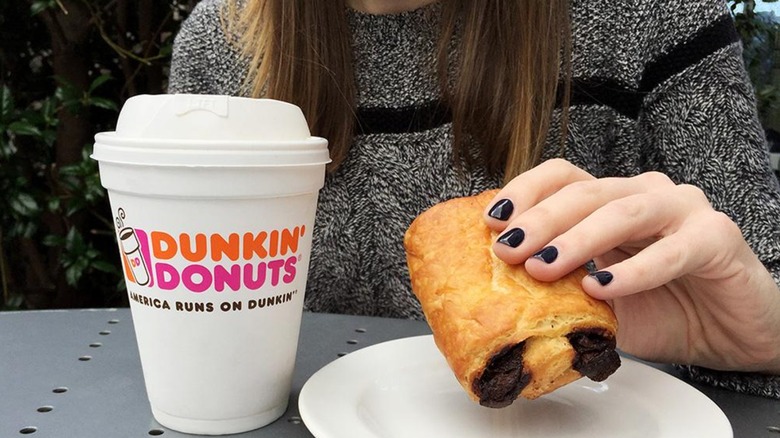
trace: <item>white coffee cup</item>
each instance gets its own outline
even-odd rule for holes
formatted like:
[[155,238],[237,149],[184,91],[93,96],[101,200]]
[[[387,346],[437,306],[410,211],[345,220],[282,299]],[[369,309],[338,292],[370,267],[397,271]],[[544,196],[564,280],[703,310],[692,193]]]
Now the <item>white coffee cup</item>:
[[312,137],[300,108],[280,101],[208,95],[140,95],[127,100],[119,116],[116,131],[97,134],[93,157],[98,161],[101,181],[107,190],[113,212],[146,387],[154,417],[161,425],[183,432],[201,434],[231,434],[259,428],[279,418],[287,408],[296,353],[310,255],[317,198],[329,159],[326,139]]

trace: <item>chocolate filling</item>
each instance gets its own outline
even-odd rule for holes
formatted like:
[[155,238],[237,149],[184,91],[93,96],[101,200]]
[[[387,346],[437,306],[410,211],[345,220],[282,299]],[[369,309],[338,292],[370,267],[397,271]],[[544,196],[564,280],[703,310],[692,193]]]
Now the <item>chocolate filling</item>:
[[610,375],[615,372],[620,365],[620,360],[619,356],[615,350],[616,346],[615,338],[602,329],[582,329],[567,335],[567,338],[577,354],[573,360],[572,367],[577,371],[594,381],[600,382],[604,380]]
[[480,404],[487,407],[498,408],[509,406],[517,397],[522,390],[531,381],[531,375],[523,370],[523,359],[524,341],[515,345],[506,347],[494,355],[489,361],[481,376],[473,381],[472,389],[480,398]]

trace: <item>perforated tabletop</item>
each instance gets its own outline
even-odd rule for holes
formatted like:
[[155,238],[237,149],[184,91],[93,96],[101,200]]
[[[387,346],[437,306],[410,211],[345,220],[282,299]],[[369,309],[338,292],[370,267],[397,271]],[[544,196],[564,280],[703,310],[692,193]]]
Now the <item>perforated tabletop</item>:
[[[130,311],[121,309],[12,312],[0,313],[0,437],[112,438],[160,436],[167,437],[193,437],[161,427],[152,417],[143,382]],[[244,437],[312,437],[298,415],[297,396],[305,381],[316,371],[339,356],[370,345],[393,339],[431,333],[425,322],[394,319],[311,313],[305,312],[303,321],[289,410],[277,421],[261,429],[233,436]],[[694,385],[717,403],[730,419],[737,438],[780,438],[771,428],[780,426],[780,401],[744,395],[709,387]],[[672,374],[671,367],[659,367]]]

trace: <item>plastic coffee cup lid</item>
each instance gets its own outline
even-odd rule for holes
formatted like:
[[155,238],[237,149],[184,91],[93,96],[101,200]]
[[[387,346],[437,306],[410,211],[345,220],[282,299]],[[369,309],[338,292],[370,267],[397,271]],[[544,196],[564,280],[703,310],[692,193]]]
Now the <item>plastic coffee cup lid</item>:
[[326,139],[311,136],[306,120],[300,108],[292,104],[276,100],[213,95],[176,94],[172,95],[138,95],[127,100],[121,110],[115,131],[100,133],[95,136],[96,141],[92,157],[98,161],[128,164],[166,166],[267,166],[322,165],[330,162]]

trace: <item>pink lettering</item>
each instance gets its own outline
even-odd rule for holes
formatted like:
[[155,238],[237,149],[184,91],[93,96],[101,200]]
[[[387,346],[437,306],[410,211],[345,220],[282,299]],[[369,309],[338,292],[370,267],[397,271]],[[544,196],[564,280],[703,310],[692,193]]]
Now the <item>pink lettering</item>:
[[241,287],[241,269],[240,265],[232,265],[229,272],[223,265],[216,265],[214,268],[214,287],[217,292],[221,292],[225,290],[225,285],[229,286],[234,291],[238,291]]
[[268,268],[271,272],[271,285],[276,287],[279,283],[280,277],[280,271],[282,267],[283,267],[285,263],[283,259],[279,259],[273,260],[267,263]]
[[155,272],[160,289],[167,290],[174,290],[179,284],[180,280],[180,276],[175,267],[167,263],[160,262],[155,264]]
[[286,285],[294,281],[296,274],[296,267],[297,257],[293,256],[286,259],[284,264],[284,268],[285,274],[282,279]]
[[[261,288],[264,284],[266,280],[266,262],[261,262],[256,265],[250,264],[245,264],[243,269],[244,277],[244,285],[251,290],[256,290]],[[253,275],[254,266],[257,266],[256,275]]]
[[207,290],[211,286],[213,279],[211,272],[206,267],[199,265],[188,265],[182,272],[181,279],[184,286],[189,290],[196,293],[201,293]]

